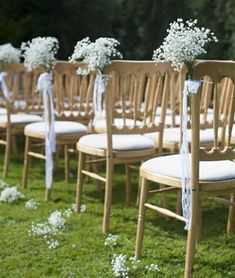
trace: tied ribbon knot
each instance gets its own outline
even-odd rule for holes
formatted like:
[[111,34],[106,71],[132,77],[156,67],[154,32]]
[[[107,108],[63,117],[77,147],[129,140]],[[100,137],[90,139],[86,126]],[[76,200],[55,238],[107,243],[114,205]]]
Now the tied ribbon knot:
[[184,83],[183,95],[182,112],[182,143],[180,151],[181,157],[182,181],[181,179],[182,189],[182,206],[183,216],[186,220],[185,230],[189,230],[191,227],[191,216],[192,204],[191,183],[190,162],[188,142],[187,117],[188,119],[187,102],[187,96],[189,96],[198,92],[199,87],[201,83],[201,81],[195,80],[186,80]]
[[55,121],[55,112],[54,108],[52,92],[53,92],[52,78],[52,74],[50,73],[45,72],[45,73],[40,74],[39,78],[38,78],[36,90],[42,92],[43,94],[44,115],[45,127],[45,144],[46,162],[45,169],[46,175],[45,180],[46,188],[50,189],[52,185],[53,167],[53,153],[55,153],[56,149],[56,140],[54,123]]

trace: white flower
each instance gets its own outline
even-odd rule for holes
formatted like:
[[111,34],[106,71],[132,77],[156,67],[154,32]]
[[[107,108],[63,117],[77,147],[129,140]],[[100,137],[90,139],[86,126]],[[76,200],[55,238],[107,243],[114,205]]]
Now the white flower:
[[60,234],[60,232],[58,228],[53,226],[51,226],[46,223],[40,223],[34,224],[34,222],[32,222],[31,229],[29,230],[29,234],[30,236],[34,235],[39,236],[44,236],[42,237],[47,238],[48,236]]
[[127,256],[122,254],[118,255],[114,254],[114,256],[112,262],[112,269],[115,276],[116,277],[122,277],[127,278],[129,277],[128,274],[129,269],[126,264]]
[[54,249],[58,247],[59,246],[59,242],[58,241],[53,239],[49,239],[47,242],[48,248],[50,249]]
[[214,34],[209,29],[201,28],[196,27],[197,20],[189,20],[184,23],[182,19],[176,19],[178,20],[170,24],[170,28],[166,30],[168,34],[164,40],[163,44],[159,48],[155,50],[153,56],[153,60],[157,61],[164,60],[171,62],[174,69],[176,70],[180,70],[184,63],[191,63],[195,60],[198,55],[207,53],[204,47],[207,43],[212,41],[216,42],[218,41]]
[[20,63],[20,50],[14,47],[9,43],[1,45],[0,46],[0,62],[3,66],[4,65],[11,63]]
[[112,247],[117,245],[117,242],[119,238],[119,235],[115,235],[109,234],[105,240],[104,245],[107,246]]
[[25,66],[29,71],[36,68],[40,66],[43,66],[46,70],[50,70],[53,66],[55,62],[56,61],[55,56],[57,53],[59,48],[59,44],[57,39],[53,37],[39,37],[32,39],[32,41],[24,42],[22,43],[21,48],[21,49],[23,53],[22,55],[24,59],[24,64]]
[[151,266],[146,266],[146,268],[148,271],[149,272],[160,272],[160,270],[158,266],[159,265],[153,264],[149,265]]
[[97,69],[102,70],[104,66],[110,63],[111,58],[118,57],[122,58],[122,54],[115,48],[120,44],[118,40],[111,38],[102,37],[93,42],[90,41],[89,36],[76,43],[74,50],[74,52],[70,58],[69,57],[70,62],[82,61],[87,64],[86,68],[79,67],[77,71],[78,74],[86,75],[93,71]]
[[72,215],[73,211],[70,207],[69,209],[68,209],[63,212],[63,216],[66,217],[70,217]]
[[[86,205],[84,204],[82,204],[80,208],[80,212],[82,213],[86,211]],[[72,211],[73,209],[76,213],[77,209],[77,205],[75,203],[73,204],[72,205]]]
[[135,271],[138,267],[139,262],[140,264],[140,260],[138,260],[136,256],[132,256],[134,257],[130,257],[131,265],[132,263],[132,267]]
[[4,189],[4,188],[8,187],[8,185],[5,181],[1,180],[0,181],[0,189]]
[[20,192],[16,190],[18,189],[15,187],[7,187],[1,192],[0,197],[0,201],[5,202],[11,203],[17,201],[18,199],[22,199],[26,197]]
[[39,203],[36,202],[32,199],[28,200],[25,204],[25,208],[30,209],[37,209],[39,207]]
[[63,217],[61,212],[60,211],[56,211],[52,213],[51,214],[48,219],[48,223],[55,227],[60,229],[64,227],[65,223],[65,219]]

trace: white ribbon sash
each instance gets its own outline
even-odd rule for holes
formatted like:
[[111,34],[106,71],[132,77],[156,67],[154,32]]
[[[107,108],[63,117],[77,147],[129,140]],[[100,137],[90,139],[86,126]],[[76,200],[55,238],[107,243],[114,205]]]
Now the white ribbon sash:
[[1,72],[0,75],[0,81],[1,89],[5,99],[8,100],[9,100],[9,94],[7,86],[5,81],[5,77],[9,74],[6,72]]
[[192,203],[191,184],[190,161],[189,154],[188,139],[187,120],[188,116],[187,105],[187,96],[189,96],[193,94],[196,94],[201,83],[201,81],[191,80],[186,80],[184,84],[183,96],[182,111],[182,143],[180,151],[181,155],[182,183],[182,206],[183,216],[186,220],[185,230],[189,230],[191,226],[191,215]]
[[98,119],[102,118],[102,96],[105,91],[105,85],[103,77],[101,73],[98,73],[95,80],[94,87],[93,95],[94,111],[94,117],[93,124],[95,124],[95,123]]
[[[45,73],[40,74],[37,84],[37,91],[42,91],[43,95],[44,114],[45,128],[45,144],[46,162],[45,169],[46,175],[45,180],[46,188],[50,189],[52,185],[53,167],[53,154],[56,150],[56,144],[55,129],[54,125],[55,117],[55,112],[54,108],[52,92],[53,92],[52,78],[52,74],[50,73],[45,72]],[[48,107],[48,103],[50,106],[50,116],[49,114]],[[50,123],[49,121],[50,118]]]
[[101,74],[103,73],[99,72],[96,77],[94,85],[93,95],[94,111],[94,116],[93,125],[95,125],[96,121],[105,117],[105,115],[103,111],[102,103],[102,99],[103,93],[104,93],[108,82],[111,76],[112,75],[105,74]]

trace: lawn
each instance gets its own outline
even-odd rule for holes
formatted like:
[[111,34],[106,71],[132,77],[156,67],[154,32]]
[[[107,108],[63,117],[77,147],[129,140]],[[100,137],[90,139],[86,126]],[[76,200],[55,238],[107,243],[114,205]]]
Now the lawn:
[[[126,263],[129,267],[128,277],[182,277],[184,269],[186,234],[182,223],[175,220],[166,221],[164,217],[153,212],[148,212],[145,230],[143,256],[134,268],[130,260],[134,254],[135,240],[138,209],[135,204],[137,189],[137,173],[133,173],[133,202],[129,208],[125,203],[125,195],[123,167],[117,165],[113,186],[113,196],[110,233],[118,236],[116,245],[104,245],[107,235],[101,234],[104,190],[96,191],[94,182],[89,180],[84,188],[83,203],[86,207],[85,211],[79,215],[74,212],[66,220],[62,233],[56,236],[60,246],[54,249],[49,249],[44,238],[39,236],[28,236],[32,223],[45,223],[51,213],[57,210],[63,212],[71,207],[75,200],[76,176],[76,158],[72,162],[72,172],[73,176],[69,184],[63,181],[63,163],[61,159],[59,167],[55,173],[52,196],[52,201],[45,203],[44,198],[44,163],[34,158],[30,171],[28,188],[24,190],[20,185],[22,173],[23,155],[16,155],[11,158],[9,177],[6,181],[10,186],[17,185],[18,189],[25,195],[25,199],[12,203],[0,203],[0,260],[1,266],[0,277],[39,277],[61,277],[71,278],[80,277],[84,278],[93,277],[115,277],[111,263],[115,253],[126,255]],[[226,226],[227,208],[206,200],[203,205],[203,222],[202,241],[197,249],[194,268],[194,277],[209,277],[218,278],[235,277],[235,235],[225,235]],[[32,199],[40,204],[38,208],[34,210],[25,208],[25,201]],[[175,195],[169,195],[171,205],[175,206]],[[151,264],[158,265],[158,270],[147,269]],[[0,170],[2,173],[3,154],[0,158]],[[161,202],[157,198],[155,202]]]

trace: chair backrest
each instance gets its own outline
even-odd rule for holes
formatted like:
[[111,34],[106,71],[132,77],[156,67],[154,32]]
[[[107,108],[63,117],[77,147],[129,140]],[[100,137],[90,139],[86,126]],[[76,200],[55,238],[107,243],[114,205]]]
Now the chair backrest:
[[[111,134],[141,134],[158,131],[159,137],[158,141],[161,146],[162,142],[162,138],[166,109],[169,98],[170,84],[170,77],[173,72],[173,70],[168,62],[157,63],[150,61],[111,61],[113,62],[104,68],[104,73],[112,76],[106,94],[106,113],[107,131],[109,138],[108,140],[111,141]],[[119,118],[122,122],[121,126],[115,124],[115,118]],[[156,112],[159,107],[161,112],[160,117],[156,119]]]
[[54,76],[54,99],[55,105],[56,115],[58,119],[67,120],[73,120],[80,121],[84,123],[88,123],[92,119],[93,115],[93,93],[95,77],[96,73],[92,73],[88,75],[77,75],[77,68],[86,66],[82,63],[78,63],[74,64],[64,61],[58,61],[55,66],[53,70]]
[[[209,76],[213,86],[212,90],[213,106],[213,120],[214,142],[213,146],[211,150],[205,150],[203,147],[199,148],[199,132],[200,98],[200,94],[196,94],[192,96],[192,103],[191,107],[192,111],[192,144],[191,148],[192,154],[192,170],[194,178],[198,178],[199,172],[199,160],[231,160],[235,158],[235,153],[231,145],[231,138],[234,119],[235,93],[234,87],[235,77],[235,62],[217,61],[203,61],[194,66],[193,71],[193,78],[197,80],[202,80],[204,76]],[[222,112],[223,119],[222,132],[224,135],[225,140],[221,142],[219,134],[221,131],[220,125],[221,117]],[[222,110],[220,105],[221,101],[225,102]]]
[[9,114],[22,112],[24,113],[41,112],[43,107],[42,100],[40,96],[36,91],[36,86],[38,77],[42,71],[40,68],[36,70],[31,71],[27,71],[23,64],[8,64],[1,70],[7,73],[5,80],[7,86],[8,92],[7,100],[8,106],[8,110]]

